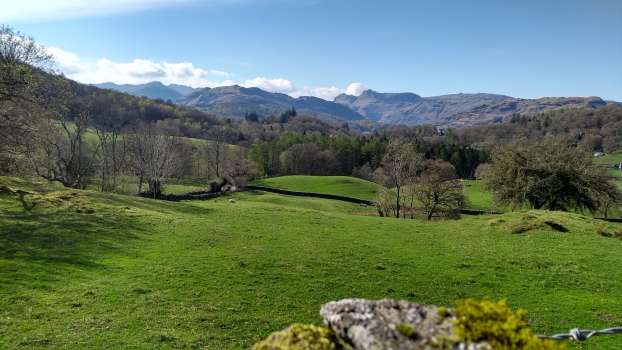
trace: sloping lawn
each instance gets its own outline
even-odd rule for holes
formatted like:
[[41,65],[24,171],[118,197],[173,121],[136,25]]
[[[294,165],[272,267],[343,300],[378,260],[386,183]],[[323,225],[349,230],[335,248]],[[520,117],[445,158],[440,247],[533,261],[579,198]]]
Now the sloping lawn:
[[[164,349],[174,348],[245,349],[266,335],[293,322],[319,323],[318,308],[327,301],[349,297],[400,298],[417,302],[450,305],[455,299],[467,297],[507,298],[511,306],[526,308],[536,332],[550,334],[575,327],[598,328],[622,324],[622,240],[600,236],[595,232],[622,233],[622,226],[605,223],[574,214],[534,211],[429,222],[356,215],[357,205],[305,197],[305,204],[292,197],[261,193],[242,193],[209,201],[173,203],[125,196],[55,188],[0,177],[1,184],[34,192],[26,199],[38,202],[30,214],[11,196],[0,193],[0,349],[99,349],[103,348]],[[576,349],[619,349],[620,337],[594,338]],[[547,221],[563,226],[567,232],[551,226]]]
[[354,177],[342,176],[313,176],[293,175],[291,176],[283,176],[257,180],[252,184],[270,187],[296,191],[321,193],[339,195],[369,200],[374,200],[378,186],[372,182]]

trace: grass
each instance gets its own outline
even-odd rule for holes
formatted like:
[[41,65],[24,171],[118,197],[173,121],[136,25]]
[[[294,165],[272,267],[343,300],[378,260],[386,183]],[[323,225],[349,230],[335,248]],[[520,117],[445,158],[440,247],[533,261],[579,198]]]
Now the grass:
[[[268,334],[295,322],[319,323],[318,308],[327,301],[350,297],[407,299],[415,302],[451,305],[455,299],[467,297],[507,298],[510,306],[526,308],[537,333],[555,333],[575,327],[598,328],[622,324],[622,269],[622,240],[600,236],[597,232],[621,232],[622,226],[597,221],[575,214],[532,211],[431,222],[382,218],[366,215],[367,208],[335,201],[247,192],[210,201],[172,203],[119,195],[67,190],[10,178],[0,178],[0,184],[31,191],[38,205],[28,214],[13,197],[0,194],[0,348],[46,349],[69,348],[91,349],[108,348],[158,349],[179,348],[245,349]],[[620,337],[593,338],[575,349],[618,349]],[[555,229],[545,221],[562,225],[568,232]]]
[[594,163],[599,164],[618,164],[622,162],[622,150],[618,150],[613,152],[602,155],[603,156],[594,157]]
[[[177,179],[173,178],[174,179],[167,179],[164,184],[163,192],[167,194],[181,194],[196,191],[205,190],[208,184],[208,181],[190,178]],[[118,185],[117,186],[115,192],[119,194],[134,195],[139,192],[138,181],[138,177],[134,176],[120,176]],[[100,182],[96,180],[87,186],[87,189],[94,191],[98,191],[100,188]],[[143,183],[142,191],[147,191],[149,186],[145,183]]]
[[366,180],[345,176],[315,176],[294,175],[290,176],[281,176],[257,180],[252,184],[295,191],[310,192],[347,196],[361,199],[374,200],[378,186],[374,183]]
[[466,198],[466,207],[474,209],[487,210],[491,210],[500,211],[506,208],[497,208],[493,203],[492,193],[484,188],[484,185],[481,180],[461,180],[464,187],[464,194]]
[[[300,176],[285,176],[268,178],[256,181],[252,184],[270,187],[297,191],[323,193],[341,195],[370,200],[374,200],[377,188],[377,185],[372,182],[352,177],[342,176]],[[492,194],[484,188],[483,183],[479,180],[462,180],[467,201],[467,208],[486,210],[501,210],[493,205]]]

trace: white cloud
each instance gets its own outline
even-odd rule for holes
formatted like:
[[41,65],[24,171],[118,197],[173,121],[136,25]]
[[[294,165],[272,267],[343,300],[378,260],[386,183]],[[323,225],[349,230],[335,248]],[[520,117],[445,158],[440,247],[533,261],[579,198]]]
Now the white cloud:
[[356,82],[354,83],[349,84],[345,91],[346,94],[350,95],[357,96],[361,95],[364,91],[368,89],[365,85],[361,83]]
[[263,77],[258,77],[248,80],[247,80],[239,85],[246,87],[257,87],[264,90],[271,92],[289,94],[295,93],[296,89],[291,81],[282,78],[270,79]]
[[229,76],[231,75],[227,72],[219,70],[209,70],[210,74],[220,76]]
[[46,49],[53,57],[58,69],[68,77],[77,81],[88,84],[111,82],[119,84],[141,84],[155,81],[159,81],[165,84],[180,84],[197,88],[206,87],[228,86],[237,84],[244,87],[257,87],[267,91],[286,94],[293,97],[306,96],[313,96],[332,101],[336,95],[343,93],[358,95],[367,88],[362,83],[353,83],[344,89],[335,86],[323,87],[315,87],[305,86],[299,89],[292,81],[284,78],[267,78],[261,76],[241,81],[230,79],[223,79],[233,76],[229,73],[221,70],[211,70],[200,68],[189,62],[159,62],[147,59],[135,59],[129,62],[118,62],[105,58],[100,58],[93,62],[84,61],[79,55],[55,47],[51,47]]
[[16,1],[3,1],[0,16],[0,21],[27,20],[37,20],[58,19],[75,18],[95,16],[102,16],[121,13],[134,12],[156,7],[169,6],[194,2],[195,0],[20,0]]
[[306,86],[291,95],[295,97],[304,96],[313,96],[332,101],[336,96],[344,92],[344,89],[339,88],[334,86],[326,87],[312,87]]
[[200,68],[189,62],[172,63],[168,62],[158,62],[146,59],[135,59],[130,62],[116,62],[106,58],[99,59],[94,62],[84,62],[77,54],[52,47],[46,49],[54,58],[58,69],[67,76],[72,79],[89,84],[112,82],[120,84],[140,84],[155,81],[159,81],[165,84],[181,84],[196,87],[214,87],[234,83],[232,80],[221,81],[218,79],[230,75],[226,72],[217,70],[207,70]]
[[65,74],[75,74],[85,69],[81,62],[79,57],[77,54],[53,47],[50,47],[46,49],[49,54],[52,55],[55,61]]

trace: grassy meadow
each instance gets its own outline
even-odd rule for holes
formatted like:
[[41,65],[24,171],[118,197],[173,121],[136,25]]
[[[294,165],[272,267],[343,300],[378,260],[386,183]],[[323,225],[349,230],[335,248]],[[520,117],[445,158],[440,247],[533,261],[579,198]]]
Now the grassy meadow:
[[[0,177],[0,185],[31,192],[26,201],[38,203],[30,213],[13,197],[0,193],[0,349],[90,349],[113,348],[152,349],[245,349],[270,333],[294,322],[319,323],[318,308],[327,301],[350,297],[407,299],[416,302],[449,305],[458,298],[473,297],[507,298],[511,306],[526,308],[537,333],[555,333],[575,327],[598,328],[622,324],[622,240],[596,234],[622,232],[622,226],[598,221],[577,214],[530,211],[431,222],[374,217],[372,209],[335,201],[253,192],[246,192],[207,201],[173,203],[120,195],[64,189],[46,183]],[[579,349],[619,349],[620,337],[601,337],[573,347]],[[553,227],[550,222],[564,226],[564,233]],[[367,187],[350,193],[366,193]]]
[[[374,200],[378,186],[372,182],[358,178],[343,176],[315,176],[295,175],[293,176],[284,176],[268,178],[254,181],[252,184],[270,187],[298,191],[340,195],[369,200]],[[492,193],[485,189],[483,183],[479,180],[461,180],[463,184],[468,208],[486,210],[502,210],[506,208],[493,205]]]
[[615,164],[619,164],[622,160],[622,150],[618,150],[613,152],[602,155],[603,156],[594,157],[594,163],[599,164],[609,164],[611,165]]
[[297,191],[339,195],[369,200],[374,200],[376,195],[377,187],[375,183],[362,179],[346,176],[318,176],[293,175],[289,176],[281,176],[257,180],[252,184],[263,186],[283,189]]

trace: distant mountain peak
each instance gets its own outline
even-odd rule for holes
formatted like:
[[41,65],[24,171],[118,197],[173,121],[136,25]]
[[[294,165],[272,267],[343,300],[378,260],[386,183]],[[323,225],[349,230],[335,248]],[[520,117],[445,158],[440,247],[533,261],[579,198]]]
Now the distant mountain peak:
[[330,101],[310,96],[292,97],[282,93],[272,93],[256,87],[245,87],[236,85],[197,89],[182,85],[171,84],[167,86],[160,82],[156,81],[137,85],[106,83],[96,85],[101,88],[111,89],[134,95],[156,99],[171,100],[180,105],[198,108],[218,116],[232,118],[243,118],[246,113],[255,112],[264,116],[278,115],[294,106],[300,114],[342,121],[349,121],[367,119],[389,124],[402,124],[411,125],[426,124],[457,127],[498,122],[514,114],[534,114],[547,110],[565,107],[574,108],[598,108],[614,102],[603,101],[600,97],[545,97],[537,99],[521,99],[508,96],[488,93],[458,93],[438,96],[424,97],[411,92],[391,93],[384,93],[369,89],[362,92],[359,96],[340,94]]
[[175,84],[166,85],[159,81],[152,81],[147,83],[134,85],[130,84],[118,84],[110,82],[99,84],[95,84],[96,87],[113,90],[130,94],[132,95],[145,97],[153,99],[157,99],[177,101],[194,92],[197,89],[187,86]]

